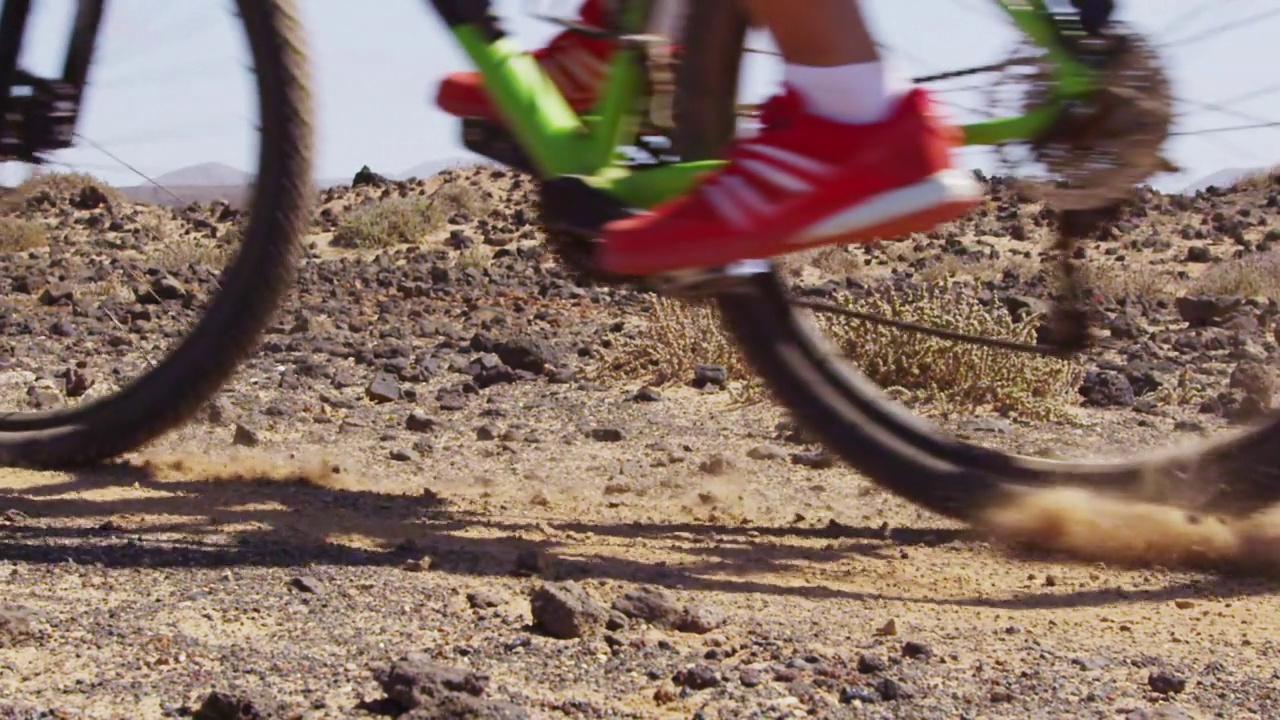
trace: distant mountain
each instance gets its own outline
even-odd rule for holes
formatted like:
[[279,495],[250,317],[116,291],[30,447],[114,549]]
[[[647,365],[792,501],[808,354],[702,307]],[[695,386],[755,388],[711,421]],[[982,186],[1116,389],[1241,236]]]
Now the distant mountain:
[[209,162],[177,169],[154,178],[156,183],[165,186],[217,186],[221,187],[242,186],[249,184],[254,177],[251,173],[217,162]]
[[163,206],[181,206],[194,202],[206,204],[218,200],[224,201],[233,206],[242,207],[247,204],[249,185],[245,183],[233,185],[186,185],[166,184],[162,182],[160,186],[150,184],[121,187],[116,188],[132,202]]
[[[136,202],[169,206],[182,205],[192,202],[207,203],[216,200],[224,200],[234,205],[244,205],[249,187],[255,175],[219,162],[209,162],[177,169],[154,178],[155,182],[117,188],[127,197]],[[397,173],[389,173],[376,168],[371,168],[394,180],[403,180],[411,177],[426,178],[453,167],[484,161],[480,156],[470,155],[445,158],[424,162]],[[315,189],[324,189],[350,183],[358,167],[351,174],[343,177],[316,179]]]

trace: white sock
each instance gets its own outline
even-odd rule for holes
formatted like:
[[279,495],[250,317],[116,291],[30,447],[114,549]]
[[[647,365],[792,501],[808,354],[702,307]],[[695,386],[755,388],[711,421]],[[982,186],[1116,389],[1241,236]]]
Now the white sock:
[[912,88],[910,82],[892,72],[885,62],[872,62],[840,66],[824,67],[786,64],[783,78],[805,99],[809,111],[833,121],[854,124],[874,123],[885,119],[896,106],[897,102]]

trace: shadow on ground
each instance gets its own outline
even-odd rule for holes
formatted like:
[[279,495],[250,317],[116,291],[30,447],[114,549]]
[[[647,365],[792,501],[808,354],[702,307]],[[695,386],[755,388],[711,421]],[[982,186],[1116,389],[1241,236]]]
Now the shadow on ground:
[[[535,572],[549,579],[596,578],[648,583],[683,589],[828,598],[868,599],[1014,610],[1091,606],[1127,602],[1163,602],[1212,594],[1225,598],[1274,593],[1280,585],[1263,579],[1213,576],[1173,579],[1168,586],[1143,590],[1097,589],[1067,592],[1029,590],[1014,598],[928,598],[857,592],[818,585],[797,586],[768,581],[767,575],[792,572],[796,563],[835,563],[852,556],[887,562],[898,560],[904,546],[967,546],[980,553],[986,547],[963,531],[949,528],[789,527],[687,523],[597,523],[496,517],[460,511],[432,492],[414,496],[321,486],[305,478],[162,481],[147,467],[118,462],[86,470],[66,480],[20,489],[0,489],[0,561],[51,564],[71,562],[116,567],[179,568],[338,566],[399,566],[411,559],[429,555],[433,571],[465,575],[500,576]],[[556,539],[572,535],[605,552],[584,552],[585,542]],[[822,547],[801,542],[817,538],[828,540]],[[652,553],[629,552],[643,542]],[[339,538],[363,538],[359,547]]]

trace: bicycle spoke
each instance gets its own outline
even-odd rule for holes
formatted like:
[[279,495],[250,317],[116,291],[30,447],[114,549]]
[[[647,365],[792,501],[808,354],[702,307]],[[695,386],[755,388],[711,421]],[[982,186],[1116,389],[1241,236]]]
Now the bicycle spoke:
[[1225,32],[1262,21],[1274,17],[1280,16],[1280,8],[1275,9],[1219,25],[1199,33],[1163,43],[1158,46],[1162,48],[1184,47],[1189,44],[1218,36]]
[[1280,121],[1271,122],[1231,126],[1184,131],[1171,132],[1170,136],[1192,136],[1231,132],[1236,132],[1248,130],[1280,127]]
[[1207,1],[1194,6],[1188,11],[1180,15],[1160,29],[1159,34],[1164,35],[1174,30],[1178,27],[1197,18],[1202,15],[1207,11],[1212,10],[1219,12],[1228,5],[1237,0],[1222,0],[1221,2],[1215,1],[1211,2]]

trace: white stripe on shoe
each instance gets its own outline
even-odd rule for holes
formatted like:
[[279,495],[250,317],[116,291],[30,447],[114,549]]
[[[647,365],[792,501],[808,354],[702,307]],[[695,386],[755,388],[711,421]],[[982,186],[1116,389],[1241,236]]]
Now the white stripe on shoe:
[[880,225],[952,202],[980,198],[983,192],[982,187],[969,171],[947,168],[915,184],[886,192],[863,201],[852,207],[837,212],[812,224],[787,242],[794,245],[807,245]]
[[778,165],[819,177],[835,174],[840,168],[801,154],[775,146],[756,142],[746,142],[741,147],[742,149],[762,155],[773,161]]
[[738,161],[738,167],[750,174],[756,176],[780,189],[797,193],[810,192],[814,190],[815,186],[804,179],[766,161],[753,158],[745,158]]
[[726,175],[722,180],[723,186],[733,198],[740,209],[744,210],[745,214],[758,216],[762,215],[767,216],[776,211],[776,206],[746,179],[736,175]]
[[565,48],[563,57],[557,57],[555,61],[561,70],[575,81],[580,88],[591,90],[598,86],[608,70],[607,66],[588,51],[580,47]]
[[722,185],[724,178],[723,176],[710,182],[699,190],[705,197],[712,209],[724,220],[739,230],[745,230],[750,227],[751,223],[750,213],[741,207],[730,190]]

